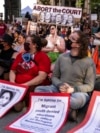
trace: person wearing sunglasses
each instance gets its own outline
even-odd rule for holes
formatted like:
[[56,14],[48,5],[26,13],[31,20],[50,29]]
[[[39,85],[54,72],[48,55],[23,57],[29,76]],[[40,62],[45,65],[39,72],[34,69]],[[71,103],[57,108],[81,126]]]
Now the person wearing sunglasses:
[[[61,36],[57,35],[57,29],[55,25],[51,25],[50,28],[50,33],[46,38],[47,42],[48,40],[47,46],[42,49],[43,51],[47,53],[51,60],[52,66],[53,66],[59,55],[60,54],[64,52],[65,52],[65,42],[63,38]],[[53,69],[52,67],[51,70]]]
[[57,60],[54,67],[53,74],[51,79],[52,81],[52,85],[48,86],[43,86],[37,87],[35,88],[35,92],[48,92],[52,93],[56,92],[63,93],[69,93],[70,95],[70,120],[76,121],[77,119],[77,110],[84,107],[89,100],[90,98],[90,93],[93,91],[94,87],[96,73],[95,70],[95,65],[92,59],[93,58],[88,57],[88,47],[89,41],[85,34],[81,31],[74,31],[69,37],[70,40],[71,50],[69,53],[65,53],[60,55]]

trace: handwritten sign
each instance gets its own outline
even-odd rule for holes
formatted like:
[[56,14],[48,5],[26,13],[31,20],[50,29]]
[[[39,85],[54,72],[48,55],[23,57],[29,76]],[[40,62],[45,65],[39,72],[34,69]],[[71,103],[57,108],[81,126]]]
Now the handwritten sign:
[[13,83],[12,83],[8,81],[0,80],[0,118],[5,115],[7,111],[17,103],[23,98],[28,88],[25,86],[20,85]]
[[50,94],[46,93],[44,94],[38,93],[31,93],[31,95],[29,111],[20,118],[7,127],[7,129],[9,129],[21,132],[21,131],[25,132],[36,133],[57,133],[60,129],[66,120],[67,115],[68,111],[69,103],[69,95],[67,94],[63,94],[57,93],[53,94],[49,93]]
[[92,99],[91,99],[87,113],[85,117],[85,118],[82,123],[81,123],[77,126],[68,132],[65,133],[91,133],[89,132],[94,133],[100,133],[100,116],[99,118],[100,114],[100,92],[98,91],[94,91],[93,96],[92,94]]

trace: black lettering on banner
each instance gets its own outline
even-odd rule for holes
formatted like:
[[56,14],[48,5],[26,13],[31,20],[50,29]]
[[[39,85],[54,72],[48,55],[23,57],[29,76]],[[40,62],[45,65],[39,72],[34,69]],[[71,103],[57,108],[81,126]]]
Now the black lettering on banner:
[[42,11],[51,12],[58,13],[56,12],[60,13],[64,13],[71,14],[80,15],[82,11],[80,10],[73,9],[69,8],[71,9],[67,8],[69,9],[65,8],[61,9],[54,7],[55,8],[51,7],[38,6],[34,6],[33,10]]

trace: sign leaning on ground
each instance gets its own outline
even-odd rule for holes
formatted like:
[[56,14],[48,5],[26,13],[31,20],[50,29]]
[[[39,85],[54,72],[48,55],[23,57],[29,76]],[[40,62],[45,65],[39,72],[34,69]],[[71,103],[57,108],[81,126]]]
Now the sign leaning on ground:
[[89,132],[94,133],[100,133],[100,116],[99,118],[100,114],[100,92],[98,91],[94,91],[89,105],[87,113],[85,117],[85,118],[82,123],[79,124],[79,125],[67,132],[65,133],[91,133]]
[[9,109],[10,109],[23,98],[27,91],[28,87],[21,85],[15,84],[17,83],[12,83],[8,81],[6,81],[0,80],[0,118],[4,116],[6,114]]
[[82,13],[82,9],[80,8],[66,7],[60,6],[62,7],[58,6],[52,6],[38,5],[34,5],[33,8],[33,12],[32,14],[38,17],[38,23],[47,23],[45,24],[53,23],[57,24],[62,25],[72,26],[76,21],[80,21],[80,20]]
[[58,133],[58,132],[66,121],[67,113],[68,115],[69,101],[69,96],[68,94],[56,93],[31,93],[30,98],[30,105],[27,113],[22,116],[14,122],[8,126],[6,128],[14,131],[26,133]]

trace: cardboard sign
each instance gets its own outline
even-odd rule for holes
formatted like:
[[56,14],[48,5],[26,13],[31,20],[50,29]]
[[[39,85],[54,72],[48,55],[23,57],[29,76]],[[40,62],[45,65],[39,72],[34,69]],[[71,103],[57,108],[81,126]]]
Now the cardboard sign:
[[35,5],[33,6],[33,10],[32,14],[34,15],[34,13],[37,17],[38,23],[51,24],[51,23],[54,24],[61,25],[72,26],[76,21],[80,21],[80,20],[82,13],[82,9],[80,8],[66,7],[60,6],[56,6],[40,5]]
[[26,34],[29,35],[27,34],[33,35],[31,34],[36,34],[37,27],[37,23],[30,21],[28,21],[27,29]]
[[10,108],[11,108],[23,98],[28,88],[25,86],[20,85],[13,83],[12,83],[8,81],[0,80],[0,118],[4,116]]
[[68,94],[56,93],[31,93],[30,104],[30,106],[28,112],[14,122],[8,126],[7,125],[7,129],[13,130],[18,132],[29,133],[57,133],[60,129],[66,120],[67,115],[68,111],[69,103],[69,96]]
[[100,92],[98,91],[94,91],[94,92],[91,99],[87,113],[85,117],[85,118],[82,123],[81,123],[77,126],[71,130],[66,132],[67,133],[100,133]]

